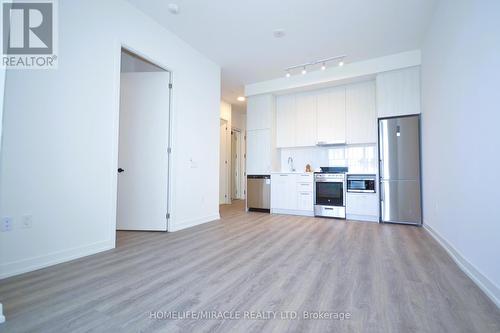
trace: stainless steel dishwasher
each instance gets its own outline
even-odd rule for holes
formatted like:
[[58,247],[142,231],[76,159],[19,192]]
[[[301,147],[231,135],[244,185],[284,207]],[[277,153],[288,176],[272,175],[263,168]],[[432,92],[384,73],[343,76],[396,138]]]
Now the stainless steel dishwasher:
[[271,182],[270,175],[247,175],[247,206],[248,210],[253,211],[270,212],[270,200]]

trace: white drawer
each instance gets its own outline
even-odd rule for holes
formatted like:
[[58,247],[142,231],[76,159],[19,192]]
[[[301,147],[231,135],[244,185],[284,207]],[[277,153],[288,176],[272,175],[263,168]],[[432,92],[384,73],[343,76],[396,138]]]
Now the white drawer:
[[313,183],[307,182],[297,182],[297,191],[300,192],[312,192],[313,190]]
[[309,211],[313,211],[314,207],[313,202],[313,193],[311,192],[306,192],[300,191],[302,192],[298,192],[297,197],[297,209],[300,210]]
[[313,181],[313,174],[311,173],[304,173],[302,174],[297,174],[296,177],[297,182],[308,182],[312,183]]

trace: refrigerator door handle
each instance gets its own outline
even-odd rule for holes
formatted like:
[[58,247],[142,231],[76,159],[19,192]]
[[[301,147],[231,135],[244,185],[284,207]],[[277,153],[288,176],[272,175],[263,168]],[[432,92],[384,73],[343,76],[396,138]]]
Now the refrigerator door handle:
[[380,192],[381,202],[384,202],[385,200],[385,192],[383,182],[380,182]]
[[384,128],[383,124],[384,122],[383,120],[379,120],[379,171],[379,175],[380,181],[382,180],[384,173],[384,153],[383,146],[385,143],[384,139],[383,141],[384,135]]

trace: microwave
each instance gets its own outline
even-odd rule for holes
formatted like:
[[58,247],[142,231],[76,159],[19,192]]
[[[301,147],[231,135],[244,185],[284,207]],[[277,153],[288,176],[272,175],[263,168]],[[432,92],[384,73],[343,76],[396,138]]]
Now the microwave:
[[376,193],[376,175],[372,174],[368,175],[357,175],[353,174],[347,176],[347,192],[362,193]]

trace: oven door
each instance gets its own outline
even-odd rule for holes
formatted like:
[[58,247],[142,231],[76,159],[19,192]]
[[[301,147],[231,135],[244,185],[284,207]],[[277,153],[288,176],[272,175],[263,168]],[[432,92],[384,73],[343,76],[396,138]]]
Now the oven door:
[[315,195],[315,205],[332,206],[344,206],[344,182],[316,182]]

